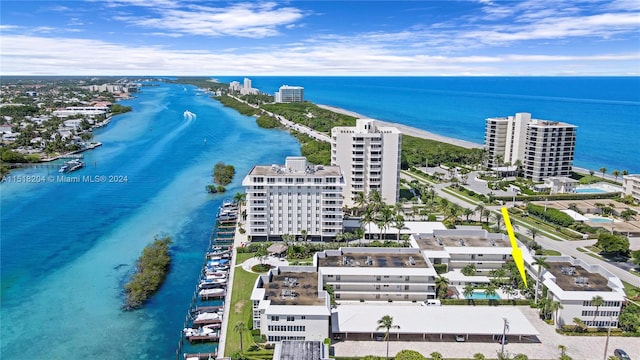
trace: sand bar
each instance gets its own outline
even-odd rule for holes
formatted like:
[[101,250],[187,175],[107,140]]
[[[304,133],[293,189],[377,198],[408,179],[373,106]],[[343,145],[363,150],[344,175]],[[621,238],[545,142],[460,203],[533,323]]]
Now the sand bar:
[[[392,126],[397,128],[404,134],[415,137],[438,141],[466,148],[483,148],[483,145],[467,141],[444,136],[398,123],[387,122],[374,119],[378,124],[385,126]],[[336,107],[326,105],[316,104],[320,107],[335,112],[359,118],[368,118],[370,117],[359,114],[355,112]]]

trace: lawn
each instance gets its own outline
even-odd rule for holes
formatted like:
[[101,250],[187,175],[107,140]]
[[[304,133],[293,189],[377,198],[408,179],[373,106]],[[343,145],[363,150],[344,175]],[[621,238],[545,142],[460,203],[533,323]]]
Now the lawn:
[[633,299],[637,296],[640,296],[640,288],[630,284],[624,281],[622,281],[624,288],[625,293],[628,297]]
[[240,265],[241,264],[245,261],[254,257],[255,256],[255,252],[250,252],[252,253],[237,253],[236,260],[236,265]]
[[[244,322],[247,326],[247,330],[243,332],[243,346],[245,350],[253,344],[253,339],[249,328],[252,322],[252,305],[250,298],[254,283],[259,275],[245,271],[240,267],[234,268],[234,277],[232,290],[232,294],[229,312],[228,325],[225,342],[225,357],[240,351],[240,341],[239,334],[233,331],[234,325],[238,322]],[[250,255],[248,254],[238,254],[237,261],[240,261],[240,255]]]

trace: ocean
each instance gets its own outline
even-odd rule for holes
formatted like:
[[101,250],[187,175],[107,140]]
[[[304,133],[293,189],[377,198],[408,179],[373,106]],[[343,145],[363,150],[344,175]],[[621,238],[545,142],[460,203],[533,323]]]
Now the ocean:
[[[299,145],[286,131],[258,129],[254,118],[243,116],[205,96],[199,96],[196,87],[165,84],[143,88],[136,98],[123,102],[135,111],[114,117],[111,124],[95,132],[95,139],[105,145],[84,154],[86,167],[67,176],[114,177],[122,182],[80,182],[4,183],[0,185],[0,262],[1,288],[0,359],[44,358],[63,359],[173,359],[212,227],[216,210],[222,200],[242,191],[241,180],[255,164],[282,163],[287,155],[299,155]],[[529,111],[538,118],[566,121],[579,125],[576,166],[640,171],[637,155],[640,106],[639,78],[385,78],[253,77],[253,86],[272,93],[282,84],[304,86],[307,99],[317,103],[337,106],[383,120],[397,122],[453,137],[481,143],[485,118]],[[164,234],[173,236],[172,267],[165,284],[142,310],[122,312],[123,288],[143,247]],[[205,192],[214,164],[220,161],[235,165],[237,175],[226,194],[209,195]],[[56,169],[28,169],[11,172],[13,176],[58,177]],[[189,121],[182,115],[187,109],[197,115]],[[218,78],[227,82],[243,78]]]
[[[517,112],[530,112],[534,118],[567,122],[578,126],[574,166],[598,171],[603,166],[610,172],[615,169],[632,173],[640,173],[640,137],[640,77],[251,77],[253,87],[272,94],[282,85],[303,86],[305,99],[316,103],[340,107],[376,119],[404,124],[438,134],[482,144],[484,140],[485,119],[489,117],[513,115]],[[216,77],[220,82],[243,81],[242,76],[232,77]]]

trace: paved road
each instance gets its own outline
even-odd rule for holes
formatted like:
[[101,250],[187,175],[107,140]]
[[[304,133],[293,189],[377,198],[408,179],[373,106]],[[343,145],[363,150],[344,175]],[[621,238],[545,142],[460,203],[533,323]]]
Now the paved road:
[[[536,236],[536,241],[546,249],[555,250],[560,252],[565,255],[569,255],[582,260],[590,264],[599,264],[617,276],[624,281],[636,286],[640,288],[640,277],[633,274],[617,266],[610,262],[600,260],[577,250],[578,247],[582,247],[595,244],[595,240],[573,241],[562,241],[554,240],[548,236],[544,236],[544,230],[540,234]],[[448,183],[432,184],[437,195],[463,207],[468,208],[473,210],[476,205],[467,202],[445,192],[441,189],[451,184]],[[526,234],[527,228],[522,224],[519,229],[513,229],[518,233],[522,233],[522,235],[529,236]],[[499,212],[501,207],[495,206],[486,208],[495,213]],[[401,178],[411,180],[414,178],[404,173],[401,173]],[[475,214],[471,217],[477,220],[479,215]],[[514,224],[518,221],[514,219]]]

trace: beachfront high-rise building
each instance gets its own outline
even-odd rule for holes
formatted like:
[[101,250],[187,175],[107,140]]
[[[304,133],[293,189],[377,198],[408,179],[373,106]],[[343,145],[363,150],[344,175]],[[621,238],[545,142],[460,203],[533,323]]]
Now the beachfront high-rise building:
[[284,165],[255,166],[244,179],[242,183],[246,190],[247,234],[256,240],[278,238],[286,234],[298,236],[306,236],[310,239],[319,240],[332,238],[341,231],[343,226],[342,197],[344,182],[339,166],[325,166],[309,164],[305,157],[287,157]]
[[499,167],[505,165],[515,165],[520,162],[526,178],[536,181],[542,181],[545,177],[556,176],[571,176],[575,147],[577,126],[555,121],[532,119],[530,113],[518,113],[514,116],[490,118],[486,119],[485,142],[489,157],[489,167]]
[[398,201],[399,195],[400,160],[401,148],[401,133],[396,127],[377,126],[373,119],[358,119],[355,127],[333,127],[331,134],[331,165],[338,165],[342,171],[345,179],[344,196],[345,205],[351,206],[355,205],[355,198],[360,191],[369,196],[372,190],[377,190],[386,204],[392,205]]
[[304,87],[284,85],[279,88],[279,91],[275,93],[275,103],[281,103],[304,102]]
[[624,175],[622,184],[623,190],[624,195],[631,195],[636,201],[640,202],[640,174],[631,174],[629,175]]

